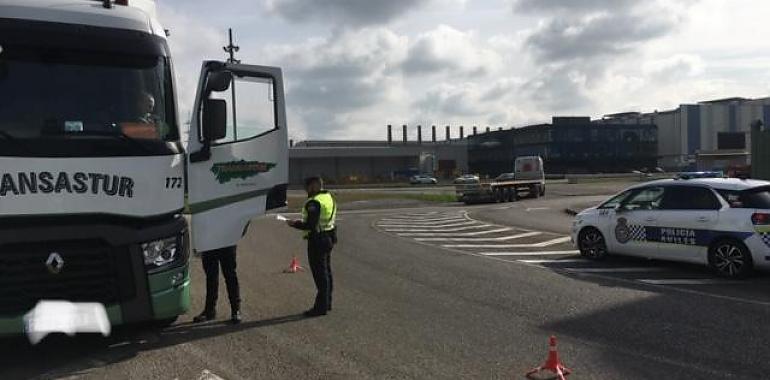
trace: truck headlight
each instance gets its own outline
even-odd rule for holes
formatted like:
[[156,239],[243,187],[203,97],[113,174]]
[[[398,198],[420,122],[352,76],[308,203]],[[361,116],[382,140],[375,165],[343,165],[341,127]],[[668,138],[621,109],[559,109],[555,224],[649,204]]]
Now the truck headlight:
[[183,255],[182,249],[179,237],[172,237],[148,242],[141,244],[142,251],[145,265],[150,269],[161,267],[172,263]]

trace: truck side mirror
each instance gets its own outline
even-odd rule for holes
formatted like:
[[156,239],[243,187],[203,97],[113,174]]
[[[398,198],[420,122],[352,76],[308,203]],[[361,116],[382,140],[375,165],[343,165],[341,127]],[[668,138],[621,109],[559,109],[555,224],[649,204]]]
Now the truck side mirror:
[[221,99],[207,99],[204,104],[202,121],[203,135],[206,141],[215,141],[226,137],[227,123],[227,104],[225,100]]
[[229,88],[233,78],[231,72],[221,71],[211,72],[208,77],[206,84],[206,93],[217,92],[221,92],[226,90]]

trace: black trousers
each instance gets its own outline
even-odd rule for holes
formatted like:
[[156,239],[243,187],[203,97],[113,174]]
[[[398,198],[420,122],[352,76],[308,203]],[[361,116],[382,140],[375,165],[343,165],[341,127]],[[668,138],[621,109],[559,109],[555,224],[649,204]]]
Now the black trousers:
[[308,261],[317,290],[317,293],[313,309],[317,310],[326,311],[331,310],[332,302],[333,282],[333,278],[331,266],[331,252],[334,244],[331,236],[327,234],[322,234],[315,236],[311,236],[308,241]]
[[239,286],[236,270],[236,247],[232,246],[202,253],[202,262],[204,271],[206,275],[206,297],[205,312],[212,314],[215,312],[218,295],[219,285],[219,267],[221,266],[223,276],[226,284],[228,296],[232,310],[239,310],[241,301],[240,297]]

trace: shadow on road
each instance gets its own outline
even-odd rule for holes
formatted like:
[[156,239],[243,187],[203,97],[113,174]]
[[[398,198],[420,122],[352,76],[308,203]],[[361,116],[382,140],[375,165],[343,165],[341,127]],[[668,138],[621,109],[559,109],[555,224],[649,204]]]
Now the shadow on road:
[[190,322],[183,322],[162,330],[146,326],[117,327],[109,338],[90,334],[70,337],[60,334],[48,336],[38,345],[32,347],[25,337],[0,338],[0,367],[4,378],[27,378],[36,377],[45,378],[83,375],[92,369],[129,360],[137,356],[140,352],[154,350],[219,336],[260,328],[300,321],[306,318],[301,314],[256,321],[247,321],[237,325],[230,324],[226,321],[215,321],[207,323],[197,324]]

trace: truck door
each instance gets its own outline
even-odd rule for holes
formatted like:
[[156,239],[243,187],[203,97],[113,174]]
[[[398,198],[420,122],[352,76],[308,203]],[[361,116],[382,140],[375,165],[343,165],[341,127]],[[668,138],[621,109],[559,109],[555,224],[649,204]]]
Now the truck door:
[[[284,206],[286,202],[286,190],[288,179],[288,145],[282,75],[280,68],[204,61],[191,118],[187,157],[187,207],[191,216],[193,249],[199,252],[235,245],[245,233],[250,220],[270,209]],[[168,178],[165,186],[182,186],[181,179]]]

